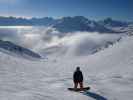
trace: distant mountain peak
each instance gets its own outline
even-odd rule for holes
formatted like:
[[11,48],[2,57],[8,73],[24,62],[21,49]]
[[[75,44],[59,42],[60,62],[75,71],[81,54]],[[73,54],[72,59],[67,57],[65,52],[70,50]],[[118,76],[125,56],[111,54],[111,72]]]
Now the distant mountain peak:
[[101,22],[101,25],[113,27],[124,27],[128,26],[128,24],[125,20],[125,23],[124,21],[120,21],[112,19],[112,18],[109,17],[105,19],[99,22]]

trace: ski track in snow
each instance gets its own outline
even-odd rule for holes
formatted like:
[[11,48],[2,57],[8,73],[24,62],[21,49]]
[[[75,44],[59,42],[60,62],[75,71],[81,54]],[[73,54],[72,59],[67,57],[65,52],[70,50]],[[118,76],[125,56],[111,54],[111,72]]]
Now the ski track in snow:
[[[133,63],[133,56],[132,52],[133,48],[133,37],[128,37],[125,39],[120,43],[118,43],[112,47],[111,47],[106,50],[101,51],[98,53],[88,57],[80,57],[76,59],[74,58],[59,58],[58,57],[57,62],[52,62],[54,61],[50,60],[46,62],[42,60],[43,61],[31,61],[25,60],[21,58],[20,59],[4,54],[0,52],[0,100],[132,100],[133,96],[133,67],[132,69]],[[81,68],[83,71],[85,79],[84,85],[87,86],[89,85],[91,88],[91,90],[87,92],[83,93],[73,92],[67,90],[68,87],[73,87],[72,78],[72,74],[78,64]]]

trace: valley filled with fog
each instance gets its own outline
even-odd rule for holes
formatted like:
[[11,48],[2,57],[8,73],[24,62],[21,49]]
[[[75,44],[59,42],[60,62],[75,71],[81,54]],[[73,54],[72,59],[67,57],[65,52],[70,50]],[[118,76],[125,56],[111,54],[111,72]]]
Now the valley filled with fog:
[[96,52],[101,49],[103,49],[116,42],[120,40],[122,36],[126,35],[124,34],[112,34],[108,33],[90,32],[82,32],[78,31],[76,32],[72,32],[64,33],[60,32],[54,28],[50,27],[38,26],[14,26],[10,27],[0,28],[0,39],[6,41],[10,41],[16,44],[32,50],[42,55],[49,56],[51,55],[56,56],[66,56],[70,55],[77,56],[84,56],[92,54]]

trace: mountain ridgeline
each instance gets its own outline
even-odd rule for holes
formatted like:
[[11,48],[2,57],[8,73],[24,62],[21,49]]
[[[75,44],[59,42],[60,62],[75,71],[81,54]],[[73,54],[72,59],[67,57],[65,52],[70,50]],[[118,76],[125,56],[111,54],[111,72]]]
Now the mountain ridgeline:
[[37,58],[38,59],[39,58],[40,60],[41,56],[40,55],[28,49],[15,44],[11,42],[7,41],[0,40],[0,51],[1,51],[8,54],[21,57],[25,58],[29,58],[27,59],[32,58]]
[[[105,32],[111,33],[115,33],[117,32],[113,30],[108,27],[125,27],[129,25],[130,23],[131,25],[131,23],[119,21],[114,20],[110,18],[105,19],[100,21],[89,20],[89,19],[82,16],[66,17],[61,18],[59,19],[55,19],[50,17],[38,18],[33,18],[29,19],[23,18],[19,17],[21,18],[11,17],[2,17],[1,15],[0,20],[0,26],[44,26],[48,27],[49,26],[57,29],[58,31],[63,32],[68,32],[83,31],[94,32],[107,33]],[[118,31],[117,33],[119,33]]]

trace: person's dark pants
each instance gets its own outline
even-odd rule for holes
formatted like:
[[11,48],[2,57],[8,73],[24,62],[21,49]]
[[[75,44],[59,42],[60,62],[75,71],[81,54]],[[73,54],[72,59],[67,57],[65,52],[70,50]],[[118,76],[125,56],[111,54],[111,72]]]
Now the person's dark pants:
[[82,90],[83,86],[83,82],[74,82],[74,88],[77,88],[78,87],[78,83],[79,85]]

